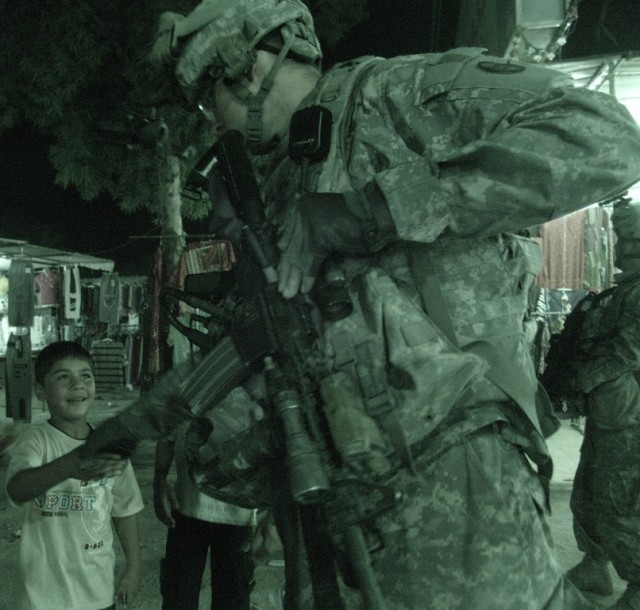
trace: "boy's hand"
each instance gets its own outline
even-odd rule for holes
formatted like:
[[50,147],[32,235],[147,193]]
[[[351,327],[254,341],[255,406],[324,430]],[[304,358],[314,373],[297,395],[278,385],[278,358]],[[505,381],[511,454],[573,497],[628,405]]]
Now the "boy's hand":
[[138,590],[140,581],[140,569],[127,565],[124,572],[118,582],[115,591],[115,598],[121,601],[123,607],[126,608],[131,604]]

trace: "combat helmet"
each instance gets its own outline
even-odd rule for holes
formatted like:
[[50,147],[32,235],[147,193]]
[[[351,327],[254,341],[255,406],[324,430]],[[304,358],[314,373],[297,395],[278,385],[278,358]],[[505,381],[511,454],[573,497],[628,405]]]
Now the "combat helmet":
[[624,197],[614,204],[613,212],[611,218],[616,238],[616,263],[618,267],[629,266],[624,262],[630,259],[640,259],[640,202],[633,202],[630,198]]
[[623,198],[614,205],[612,216],[612,221],[615,233],[619,239],[640,240],[640,203],[636,202],[632,202],[630,198]]
[[[259,143],[262,129],[262,104],[272,85],[277,71],[286,57],[290,56],[319,67],[322,56],[320,44],[315,33],[312,15],[302,0],[203,0],[188,16],[167,12],[161,15],[153,48],[150,55],[151,60],[157,63],[170,61],[175,63],[175,76],[189,102],[196,105],[217,80],[224,78],[235,95],[248,105],[248,131],[250,143]],[[254,95],[238,81],[249,71],[255,61],[257,48],[265,48],[275,53],[278,58],[269,74],[265,78],[260,92]],[[282,38],[281,48],[265,47],[262,39],[274,32],[279,32]]]

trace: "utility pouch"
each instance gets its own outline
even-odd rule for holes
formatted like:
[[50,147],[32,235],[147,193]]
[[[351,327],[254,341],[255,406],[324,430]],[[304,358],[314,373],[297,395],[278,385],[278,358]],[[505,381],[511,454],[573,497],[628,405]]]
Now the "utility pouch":
[[347,373],[340,371],[327,376],[321,383],[321,393],[325,415],[328,423],[334,445],[344,463],[348,465],[360,465],[378,478],[390,471],[391,466],[386,456],[388,448],[376,422],[368,415],[364,400],[356,384]]

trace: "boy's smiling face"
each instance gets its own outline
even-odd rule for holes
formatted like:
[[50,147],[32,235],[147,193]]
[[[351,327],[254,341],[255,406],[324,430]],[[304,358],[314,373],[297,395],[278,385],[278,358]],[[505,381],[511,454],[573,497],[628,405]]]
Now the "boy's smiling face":
[[51,423],[63,428],[67,425],[84,422],[87,412],[95,397],[95,380],[93,371],[89,363],[85,359],[71,358],[66,358],[57,361],[46,375],[43,384],[36,384],[36,395],[41,400],[46,400],[51,416]]

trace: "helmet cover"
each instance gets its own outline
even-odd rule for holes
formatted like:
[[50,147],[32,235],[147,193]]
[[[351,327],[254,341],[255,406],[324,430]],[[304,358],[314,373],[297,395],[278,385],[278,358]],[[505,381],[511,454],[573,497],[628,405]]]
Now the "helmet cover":
[[631,200],[626,198],[614,206],[612,217],[613,228],[618,238],[628,240],[640,240],[640,203],[636,202],[631,202]]
[[176,61],[175,76],[181,86],[186,90],[197,88],[199,80],[206,74],[215,79],[225,77],[234,80],[239,79],[251,66],[255,60],[255,47],[268,34],[279,29],[285,40],[293,36],[290,52],[303,61],[319,65],[322,55],[320,45],[315,33],[312,15],[304,3],[299,0],[203,0],[187,17],[174,13],[163,13],[160,18],[157,35],[151,54],[151,60],[159,63],[168,59]]

